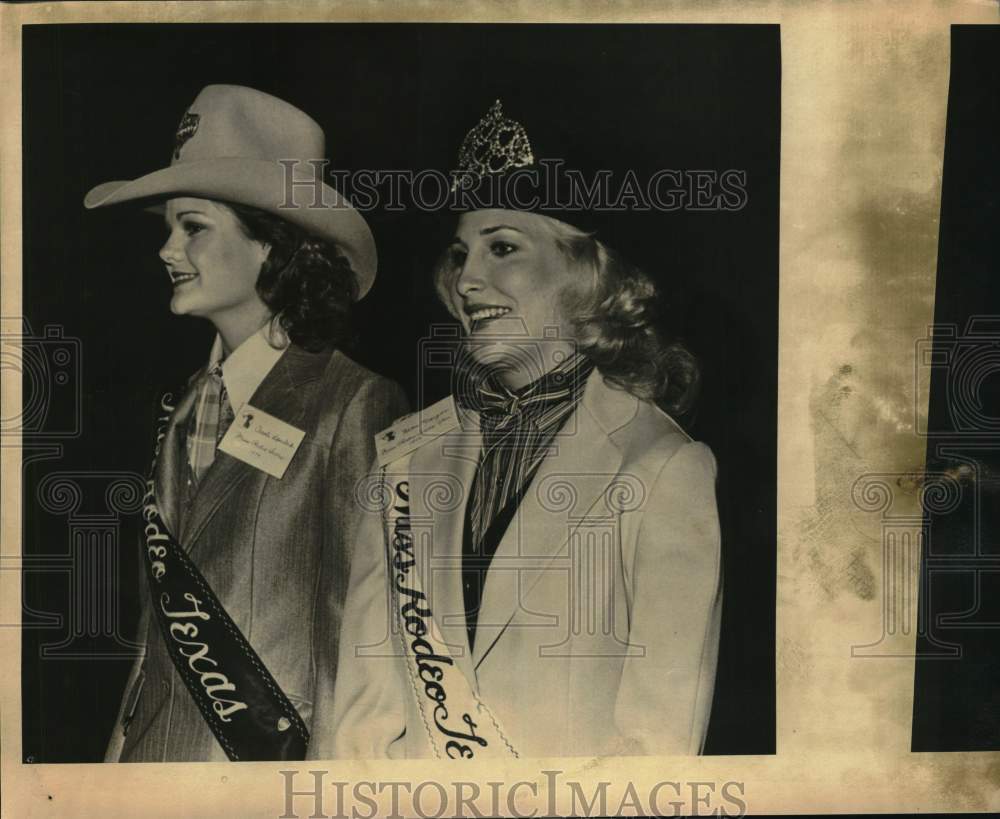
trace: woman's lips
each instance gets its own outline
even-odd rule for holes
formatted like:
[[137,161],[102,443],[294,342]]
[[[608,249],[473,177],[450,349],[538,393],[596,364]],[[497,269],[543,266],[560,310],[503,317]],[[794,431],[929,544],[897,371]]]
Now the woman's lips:
[[511,308],[498,306],[485,306],[466,311],[472,321],[498,317],[511,312]]
[[488,322],[508,315],[513,308],[497,306],[484,306],[471,309],[467,309],[466,312],[469,318],[471,329],[474,330],[483,326]]
[[197,278],[199,274],[193,273],[172,273],[170,276],[172,285],[176,287],[193,280]]

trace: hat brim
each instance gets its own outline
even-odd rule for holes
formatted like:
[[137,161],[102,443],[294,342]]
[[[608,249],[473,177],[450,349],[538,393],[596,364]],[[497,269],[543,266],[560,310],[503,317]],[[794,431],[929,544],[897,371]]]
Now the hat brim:
[[84,207],[91,209],[133,201],[186,195],[201,198],[221,200],[252,206],[283,218],[324,239],[335,242],[342,248],[358,278],[358,298],[363,297],[373,284],[377,268],[377,254],[374,239],[366,221],[344,196],[329,185],[299,178],[289,186],[284,165],[272,161],[233,157],[179,163],[133,180],[107,182],[90,189],[84,200]]

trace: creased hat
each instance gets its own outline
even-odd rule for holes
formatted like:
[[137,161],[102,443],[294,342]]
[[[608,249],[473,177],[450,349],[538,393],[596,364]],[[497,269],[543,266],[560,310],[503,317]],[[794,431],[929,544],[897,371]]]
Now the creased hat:
[[89,209],[131,201],[187,195],[248,205],[279,216],[317,236],[338,243],[358,277],[358,299],[370,289],[376,275],[377,255],[373,236],[364,218],[343,195],[322,180],[322,161],[325,157],[325,134],[310,116],[280,99],[254,89],[232,85],[209,85],[202,90],[183,116],[176,133],[170,166],[133,180],[106,182],[91,189],[83,201]]

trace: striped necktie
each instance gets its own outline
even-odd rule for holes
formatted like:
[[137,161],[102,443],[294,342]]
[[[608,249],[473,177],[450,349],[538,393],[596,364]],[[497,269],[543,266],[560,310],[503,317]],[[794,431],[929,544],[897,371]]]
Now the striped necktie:
[[199,484],[214,461],[217,447],[234,418],[234,413],[229,400],[222,374],[222,363],[217,363],[208,370],[203,380],[196,409],[193,419],[193,426],[189,431],[187,443],[189,463],[195,484]]

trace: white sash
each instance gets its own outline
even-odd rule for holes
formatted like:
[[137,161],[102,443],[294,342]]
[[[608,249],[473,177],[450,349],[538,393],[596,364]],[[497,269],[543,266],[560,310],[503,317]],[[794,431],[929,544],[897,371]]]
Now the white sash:
[[382,484],[385,491],[384,533],[386,546],[387,573],[394,619],[402,646],[407,679],[431,747],[438,758],[515,757],[519,756],[496,718],[475,692],[465,674],[457,667],[446,645],[434,635],[434,623],[430,603],[423,591],[414,558],[410,511],[409,464],[412,453],[408,452],[382,468]]

